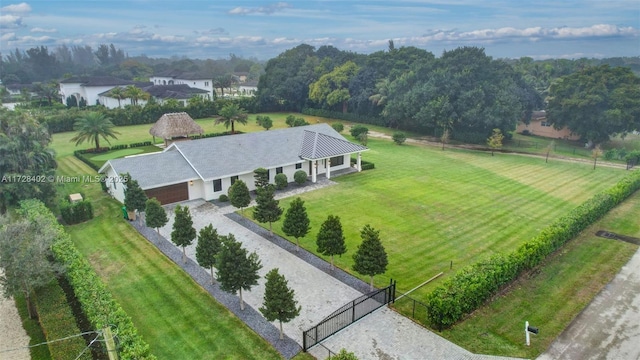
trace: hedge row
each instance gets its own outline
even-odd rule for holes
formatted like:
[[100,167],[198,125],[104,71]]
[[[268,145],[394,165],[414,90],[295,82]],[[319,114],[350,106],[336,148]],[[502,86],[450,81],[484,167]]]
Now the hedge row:
[[337,119],[354,122],[363,123],[381,126],[388,126],[385,120],[381,118],[373,116],[368,116],[351,113],[345,113],[321,109],[306,108],[302,110],[303,114],[307,115],[314,116]]
[[[362,171],[367,170],[375,169],[375,164],[372,162],[367,161],[365,160],[361,160],[361,167]],[[351,158],[350,162],[352,166],[356,164],[357,164],[357,159],[353,158]]]
[[539,264],[550,254],[562,247],[565,243],[573,238],[604,215],[610,210],[640,188],[640,171],[634,171],[624,178],[611,188],[596,195],[544,229],[534,238],[523,244],[510,254],[498,254],[462,269],[427,296],[427,319],[431,326],[439,330],[450,327],[465,315],[470,313],[480,306],[494,295],[502,288],[513,281],[524,271],[532,269]]
[[76,150],[74,152],[74,156],[83,162],[96,171],[100,168],[83,155],[88,154],[100,153],[115,150],[147,146],[151,146],[152,145],[151,141],[146,141],[144,142],[139,142],[130,144],[116,145],[109,147],[102,147],[97,149],[93,148],[88,149]]
[[[40,325],[42,329],[47,341],[60,339],[79,334],[80,332],[75,319],[64,292],[57,281],[53,280],[50,284],[38,290],[35,299],[35,305],[38,313]],[[62,341],[52,342],[48,344],[49,351],[53,360],[66,360],[73,356],[74,358],[82,353],[86,349],[87,345],[83,337],[79,336]],[[86,351],[79,359],[88,360],[92,359],[91,351]]]
[[120,358],[124,360],[143,359],[156,359],[150,352],[149,345],[140,337],[131,319],[115,300],[100,278],[88,262],[75,247],[69,236],[57,222],[55,217],[43,203],[37,200],[28,200],[21,202],[21,207],[29,219],[41,215],[47,218],[57,230],[57,237],[52,248],[55,260],[64,265],[66,269],[66,276],[87,318],[95,329],[102,329],[110,325],[116,328],[114,332],[118,339]]
[[86,200],[71,203],[68,201],[62,201],[60,207],[61,215],[65,223],[70,225],[84,222],[93,218],[93,210],[91,202]]

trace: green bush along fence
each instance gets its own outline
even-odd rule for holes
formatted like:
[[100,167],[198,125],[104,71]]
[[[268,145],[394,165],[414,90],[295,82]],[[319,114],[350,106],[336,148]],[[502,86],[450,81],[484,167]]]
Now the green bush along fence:
[[99,330],[111,325],[114,329],[114,333],[118,339],[120,360],[133,360],[156,359],[154,355],[150,354],[150,347],[140,336],[131,319],[113,297],[89,263],[76,248],[68,235],[48,208],[41,202],[37,200],[26,200],[21,203],[21,209],[29,219],[40,215],[46,217],[57,230],[57,237],[52,248],[55,260],[66,267],[66,276],[85,315],[94,328]]
[[[53,280],[50,284],[38,290],[36,294],[35,302],[40,324],[47,341],[52,360],[66,360],[74,357],[74,359],[82,353],[77,359],[86,360],[92,359],[91,350],[86,350],[87,344],[82,336],[70,337],[80,333],[76,320],[68,303],[64,292],[56,280]],[[61,339],[71,337],[65,340],[52,342],[51,341]]]
[[467,314],[471,313],[499,291],[503,287],[513,281],[524,271],[530,270],[542,262],[547,256],[563,246],[568,241],[599,219],[614,207],[640,188],[640,171],[634,171],[628,175],[611,188],[596,195],[571,211],[565,216],[560,218],[544,229],[537,236],[523,244],[510,254],[498,254],[466,267],[447,280],[428,295],[426,300],[427,312],[427,320],[434,328],[441,330],[450,327]]

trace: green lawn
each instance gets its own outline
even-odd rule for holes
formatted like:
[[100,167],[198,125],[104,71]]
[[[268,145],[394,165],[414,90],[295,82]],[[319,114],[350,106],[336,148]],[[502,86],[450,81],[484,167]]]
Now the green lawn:
[[[637,250],[639,246],[623,242],[596,237],[594,232],[604,229],[629,236],[640,237],[640,192],[637,193],[609,213],[601,220],[584,231],[574,240],[545,262],[539,271],[524,277],[510,287],[510,291],[477,311],[467,320],[439,334],[472,351],[487,354],[534,358],[549,347],[551,343],[604,286],[608,283]],[[524,346],[524,321],[540,327],[540,334],[532,336],[531,347]]]
[[[336,259],[336,263],[345,270],[351,271],[352,255],[360,242],[359,231],[366,223],[381,231],[381,237],[389,255],[389,267],[386,274],[376,278],[376,284],[382,286],[388,283],[390,277],[397,280],[399,288],[405,292],[442,271],[444,276],[412,294],[420,300],[445,278],[461,268],[495,252],[507,252],[533,237],[550,222],[583,202],[594,194],[609,187],[624,175],[625,171],[606,168],[591,169],[589,165],[552,161],[545,165],[544,159],[522,156],[498,154],[494,157],[485,153],[457,150],[445,150],[406,145],[398,146],[389,141],[369,140],[371,150],[363,153],[363,159],[374,162],[377,169],[334,179],[341,185],[302,195],[311,220],[312,232],[300,242],[308,250],[315,252],[315,237],[320,225],[330,213],[341,218],[346,238],[348,253]],[[283,199],[280,204],[285,210],[292,199]],[[281,233],[281,220],[272,227]]]
[[[60,185],[69,187],[60,192],[81,191],[92,202],[96,217],[87,223],[66,227],[77,247],[89,260],[119,303],[132,318],[141,335],[150,345],[153,353],[160,359],[280,359],[279,355],[272,347],[208,294],[183,271],[143,238],[122,218],[118,203],[103,193],[97,183]],[[59,159],[58,174],[70,176],[92,174],[92,170],[74,157]]]
[[141,154],[161,151],[162,149],[156,146],[153,145],[149,146],[145,146],[139,147],[114,150],[96,154],[88,153],[83,156],[93,163],[99,168],[105,163],[109,160],[123,157],[133,155],[137,155]]

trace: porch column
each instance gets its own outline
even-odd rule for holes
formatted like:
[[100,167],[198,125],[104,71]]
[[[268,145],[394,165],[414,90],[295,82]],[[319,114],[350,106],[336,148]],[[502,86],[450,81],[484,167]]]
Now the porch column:
[[330,159],[327,159],[327,163],[326,174],[327,179],[330,179],[330,170],[331,164]]
[[361,160],[361,154],[359,151],[357,154],[357,162],[356,167],[358,172],[360,172],[362,171]]
[[317,165],[318,167],[317,161],[313,161],[312,168],[312,182],[315,183],[316,183],[317,177]]

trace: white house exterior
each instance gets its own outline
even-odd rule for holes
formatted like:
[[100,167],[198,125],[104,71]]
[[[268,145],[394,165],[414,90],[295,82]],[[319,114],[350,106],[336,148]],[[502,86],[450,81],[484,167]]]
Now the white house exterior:
[[233,182],[239,179],[244,181],[250,190],[255,190],[254,179],[254,169],[261,168],[269,169],[269,181],[273,184],[276,174],[283,173],[291,183],[297,170],[303,170],[310,175],[312,182],[316,182],[319,175],[323,175],[330,179],[332,172],[350,168],[350,156],[355,153],[358,159],[356,167],[360,172],[361,153],[369,148],[348,141],[327,124],[316,124],[307,126],[178,142],[172,144],[162,152],[110,160],[98,171],[106,176],[108,191],[119,201],[124,202],[124,185],[120,182],[118,174],[129,173],[135,179],[150,198],[155,197],[164,204],[195,199],[214,200],[227,193]]
[[202,74],[187,72],[183,72],[179,70],[169,70],[150,77],[150,81],[155,85],[176,85],[185,84],[191,87],[207,91],[209,95],[209,99],[213,99],[214,90],[213,85],[213,76],[209,76]]
[[[198,96],[206,99],[210,99],[210,94],[206,91],[201,89],[190,87],[186,84],[170,85],[152,85],[138,86],[144,91],[151,95],[157,103],[162,104],[169,99],[174,99],[185,106],[188,104],[188,100],[194,96]],[[110,109],[121,107],[132,104],[132,100],[128,98],[118,101],[118,99],[110,96],[110,90],[99,94],[98,101],[101,104]],[[140,99],[137,104],[144,107],[148,101]]]
[[73,77],[60,81],[60,92],[62,103],[66,103],[66,99],[71,96],[75,98],[78,105],[83,98],[86,102],[87,106],[91,106],[100,104],[99,100],[100,94],[108,91],[117,86],[122,86],[122,87],[135,84],[133,81],[125,80],[109,76],[89,76],[85,77]]

